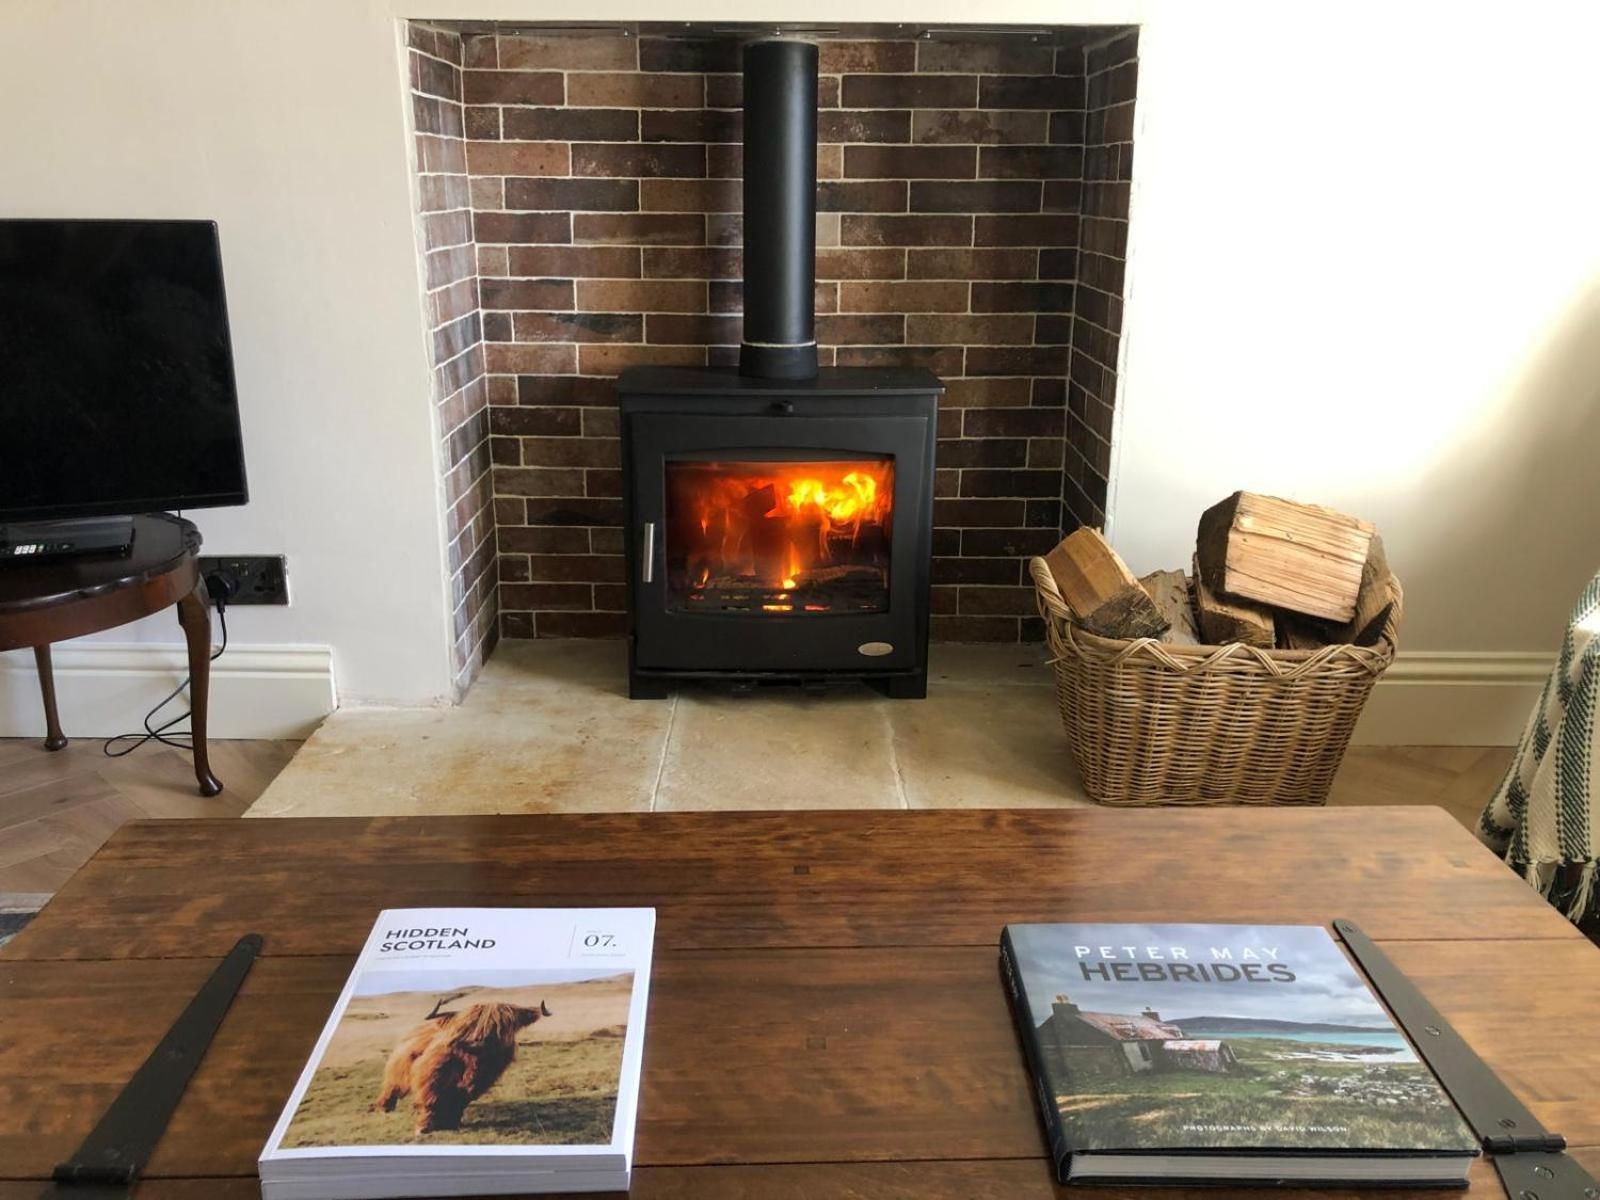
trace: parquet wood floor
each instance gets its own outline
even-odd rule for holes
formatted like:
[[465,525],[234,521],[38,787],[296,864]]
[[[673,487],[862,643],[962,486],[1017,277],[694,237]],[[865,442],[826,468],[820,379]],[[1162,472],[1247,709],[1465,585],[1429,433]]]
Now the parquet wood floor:
[[125,821],[146,817],[232,817],[251,805],[299,747],[296,741],[211,741],[212,767],[226,788],[221,795],[207,800],[196,793],[192,766],[187,754],[166,746],[148,745],[123,758],[106,758],[97,739],[74,740],[62,752],[46,752],[37,739],[0,739],[0,893],[47,893],[55,891]]

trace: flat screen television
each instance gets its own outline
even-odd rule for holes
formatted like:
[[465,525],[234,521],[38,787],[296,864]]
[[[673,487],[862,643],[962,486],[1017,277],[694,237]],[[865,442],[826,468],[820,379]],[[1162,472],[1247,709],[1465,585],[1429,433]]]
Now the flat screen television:
[[70,220],[2,219],[0,223],[0,523],[66,520],[246,503],[247,488],[216,223],[196,220]]

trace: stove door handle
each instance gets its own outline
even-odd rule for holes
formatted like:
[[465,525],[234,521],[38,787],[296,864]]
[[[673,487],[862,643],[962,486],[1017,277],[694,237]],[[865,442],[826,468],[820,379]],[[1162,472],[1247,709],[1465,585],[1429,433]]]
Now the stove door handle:
[[642,526],[642,547],[641,580],[645,583],[652,583],[654,579],[656,527],[655,522],[644,522]]

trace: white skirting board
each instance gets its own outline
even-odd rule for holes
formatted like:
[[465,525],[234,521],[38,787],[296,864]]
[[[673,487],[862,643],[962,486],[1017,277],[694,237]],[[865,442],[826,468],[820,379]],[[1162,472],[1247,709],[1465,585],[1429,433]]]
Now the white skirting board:
[[[216,738],[270,739],[306,737],[337,705],[332,649],[324,646],[282,645],[232,645],[210,668],[209,736]],[[67,737],[100,738],[139,730],[145,713],[183,679],[188,670],[185,650],[177,645],[81,642],[56,645],[51,652],[62,728]],[[32,650],[0,653],[0,737],[43,736],[45,726]],[[186,693],[158,715],[158,722],[186,709]]]
[[[1403,651],[1372,695],[1355,733],[1357,745],[1508,745],[1516,743],[1554,661],[1553,656],[1516,652]],[[222,738],[291,738],[307,736],[337,704],[332,651],[329,647],[272,645],[235,646],[212,666],[211,736]],[[138,729],[144,713],[180,680],[187,666],[180,646],[135,644],[83,643],[58,645],[53,652],[58,699],[67,736],[102,737]],[[44,723],[31,650],[0,653],[0,736],[43,736]]]
[[1402,649],[1369,700],[1353,737],[1357,745],[1516,745],[1555,660],[1553,655],[1519,652],[1406,651]]

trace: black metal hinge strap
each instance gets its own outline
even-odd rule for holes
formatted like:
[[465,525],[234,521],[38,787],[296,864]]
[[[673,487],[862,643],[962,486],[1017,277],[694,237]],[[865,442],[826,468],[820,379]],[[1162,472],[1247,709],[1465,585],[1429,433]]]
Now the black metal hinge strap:
[[1373,987],[1450,1096],[1485,1150],[1494,1155],[1494,1163],[1513,1200],[1600,1200],[1600,1185],[1571,1157],[1563,1153],[1566,1143],[1561,1135],[1550,1133],[1381,949],[1351,921],[1339,918],[1332,924]]
[[72,1196],[76,1200],[127,1195],[145,1165],[263,944],[260,934],[250,934],[240,939],[188,1004],[147,1059],[133,1075],[71,1158],[57,1165],[52,1173],[53,1183],[44,1196]]

